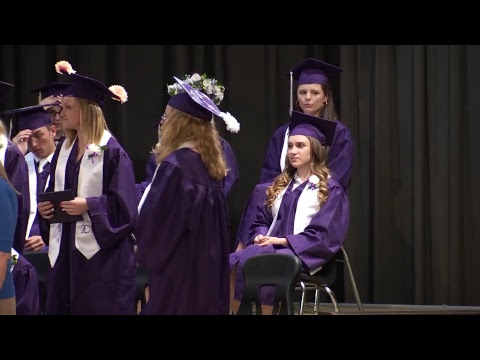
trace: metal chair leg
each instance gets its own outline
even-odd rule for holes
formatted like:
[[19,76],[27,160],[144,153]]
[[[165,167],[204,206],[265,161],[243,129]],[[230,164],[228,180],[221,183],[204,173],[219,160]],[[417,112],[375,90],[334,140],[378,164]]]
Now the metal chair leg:
[[304,314],[305,298],[306,289],[305,285],[301,280],[299,284],[302,290],[301,297],[299,313],[299,315],[303,315]]
[[[334,308],[334,312],[339,312],[339,306],[336,298],[333,292],[329,287],[325,286],[324,287],[320,287],[317,289],[321,289],[323,290],[328,294],[330,298]],[[318,316],[318,311],[316,313]]]
[[313,312],[314,310],[315,314],[318,314],[319,309],[320,297],[320,289],[319,287],[315,287],[315,294],[314,303],[314,307]]
[[346,264],[349,275],[352,288],[357,305],[358,310],[363,310],[363,305],[361,301],[359,293],[357,288],[356,283],[351,266],[348,256],[344,248],[342,246],[341,248],[343,255],[345,264]]

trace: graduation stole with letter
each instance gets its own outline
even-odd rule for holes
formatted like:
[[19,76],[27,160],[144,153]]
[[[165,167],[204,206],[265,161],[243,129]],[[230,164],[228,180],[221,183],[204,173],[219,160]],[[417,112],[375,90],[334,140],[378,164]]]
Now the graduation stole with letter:
[[6,152],[8,144],[8,139],[2,134],[0,134],[0,161],[5,167],[5,160]]
[[[84,155],[81,161],[78,179],[77,196],[85,198],[102,196],[103,191],[103,149],[111,138],[111,134],[105,129],[99,145],[89,145],[85,151]],[[100,249],[94,234],[91,220],[87,211],[83,215],[83,220],[75,222],[75,247],[88,259],[92,258]],[[66,145],[67,141],[64,141],[59,153],[57,165],[55,171],[55,191],[60,191],[64,190],[66,165],[74,144],[67,149]],[[63,223],[50,224],[50,237],[48,255],[53,268],[58,257],[62,235]]]
[[[297,234],[303,232],[317,212],[319,211],[317,194],[318,190],[318,187],[312,187],[307,184],[300,195],[296,208],[295,214],[293,234]],[[292,179],[287,186],[277,197],[272,206],[272,211],[273,221],[266,235],[269,236],[275,225],[284,193],[290,184],[295,179]]]
[[[28,176],[30,196],[30,209],[28,223],[27,225],[26,238],[28,238],[32,226],[37,212],[37,170],[35,164],[36,159],[32,152],[29,152],[25,157],[28,169]],[[44,192],[48,186],[50,174],[47,179]],[[53,154],[46,158],[50,161],[53,156]]]

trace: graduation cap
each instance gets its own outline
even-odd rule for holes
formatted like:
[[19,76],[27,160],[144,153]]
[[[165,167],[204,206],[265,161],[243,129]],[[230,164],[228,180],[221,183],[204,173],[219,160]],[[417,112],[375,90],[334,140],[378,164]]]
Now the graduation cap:
[[324,146],[331,146],[335,133],[337,122],[309,115],[302,112],[292,111],[289,127],[289,136],[300,135],[309,136],[316,139]]
[[288,74],[290,77],[290,114],[293,109],[293,79],[297,80],[297,85],[310,84],[318,84],[331,85],[331,78],[336,75],[341,73],[343,69],[333,65],[311,58],[307,58],[292,68]]
[[65,88],[63,92],[63,96],[69,96],[86,99],[95,102],[102,108],[106,99],[109,98],[125,103],[128,99],[128,94],[122,86],[114,85],[108,87],[100,81],[89,77],[77,74],[69,62],[63,60],[56,63],[55,68],[58,73],[68,75],[71,81],[68,87]]
[[44,85],[38,87],[30,91],[33,93],[38,93],[38,100],[40,101],[47,97],[54,95],[53,96],[63,95],[64,90],[69,86],[72,84],[65,82],[51,82]]
[[49,106],[58,105],[59,102],[43,105],[38,105],[32,106],[9,110],[4,112],[5,115],[15,115],[17,124],[17,131],[21,131],[26,129],[35,130],[41,127],[51,125],[51,119],[49,114],[44,110],[44,106]]
[[7,101],[6,101],[8,97],[13,89],[14,85],[12,84],[0,81],[0,111],[4,107]]
[[230,132],[238,132],[240,127],[239,123],[231,114],[222,112],[219,109],[208,96],[199,90],[195,89],[178,78],[174,77],[174,78],[186,92],[179,93],[170,98],[168,105],[187,114],[205,121],[212,121],[212,114],[216,115],[223,119],[226,124],[227,128]]

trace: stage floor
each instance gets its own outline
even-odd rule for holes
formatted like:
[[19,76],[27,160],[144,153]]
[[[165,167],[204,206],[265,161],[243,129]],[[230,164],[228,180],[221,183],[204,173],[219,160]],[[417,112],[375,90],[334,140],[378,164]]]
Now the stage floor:
[[[363,304],[363,309],[359,310],[356,303],[339,303],[339,312],[335,312],[331,303],[320,303],[319,308],[319,315],[480,315],[480,306],[454,306],[440,305],[436,306],[432,305],[418,305],[384,304]],[[304,311],[304,315],[315,315],[313,303],[306,303]],[[296,304],[296,314],[299,314],[299,304]]]

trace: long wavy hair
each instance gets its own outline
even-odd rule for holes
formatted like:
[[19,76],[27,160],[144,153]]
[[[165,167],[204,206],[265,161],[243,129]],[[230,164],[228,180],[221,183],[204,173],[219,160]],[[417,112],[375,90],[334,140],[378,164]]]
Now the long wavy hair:
[[169,154],[176,150],[183,144],[187,142],[194,142],[196,150],[198,151],[211,177],[216,180],[222,180],[226,175],[228,170],[219,139],[219,136],[214,123],[205,121],[189,115],[174,108],[167,120],[162,126],[161,133],[161,139],[155,148],[154,151],[157,164],[164,160]]
[[[322,146],[318,140],[310,136],[306,136],[310,143],[310,150],[311,160],[310,167],[312,175],[316,175],[319,179],[319,185],[317,194],[319,206],[319,209],[324,204],[328,197],[327,181],[330,173],[326,163],[328,153],[327,148]],[[265,204],[271,209],[275,201],[279,195],[288,185],[292,179],[297,169],[290,164],[287,156],[287,163],[282,173],[277,176],[267,190],[267,198]]]
[[[98,144],[101,140],[104,130],[109,130],[102,110],[97,103],[86,99],[78,98],[74,98],[80,106],[80,127],[86,138],[87,144]],[[77,131],[73,129],[64,129],[67,143],[67,148],[71,146],[77,135]]]

